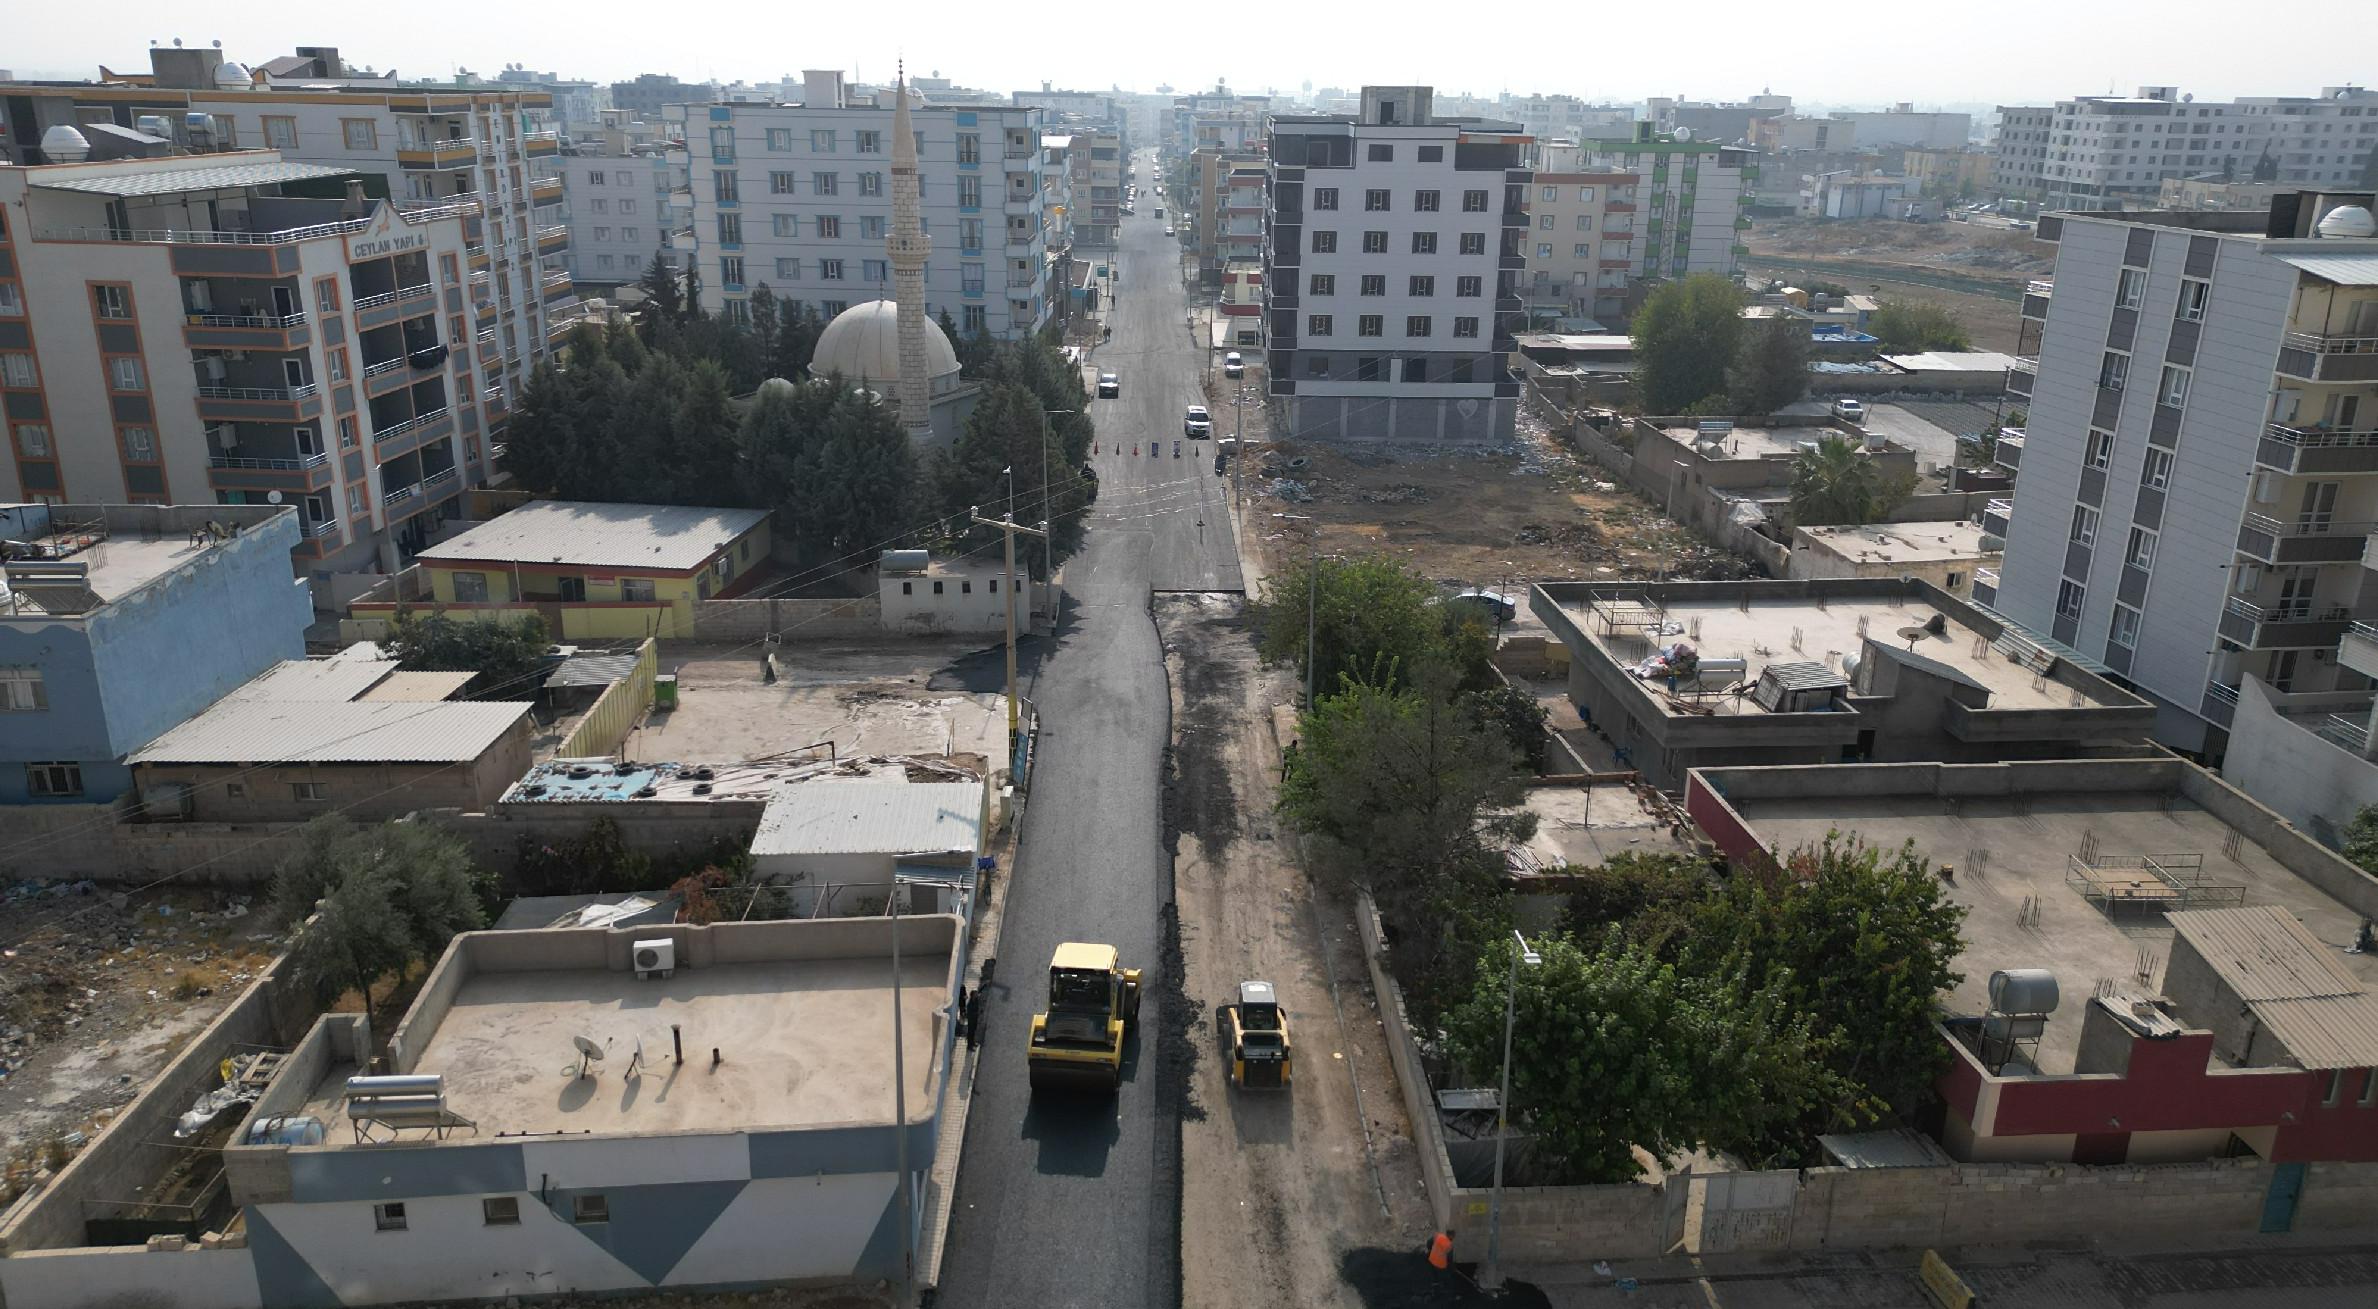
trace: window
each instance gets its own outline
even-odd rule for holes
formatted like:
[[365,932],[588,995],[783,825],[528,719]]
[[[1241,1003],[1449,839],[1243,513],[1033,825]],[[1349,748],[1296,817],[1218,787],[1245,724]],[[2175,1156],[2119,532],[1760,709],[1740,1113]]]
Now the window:
[[2077,505],[2075,509],[2071,525],[2070,540],[2085,545],[2093,544],[2100,516],[2098,510],[2086,505]]
[[869,282],[879,284],[888,280],[889,274],[888,260],[870,259],[863,261],[863,279]]
[[1308,353],[1305,357],[1307,378],[1326,379],[1329,375],[1329,356],[1321,353]]
[[589,212],[596,214],[607,214],[609,210],[608,201],[603,198],[593,198],[588,201]]
[[[1577,188],[1577,200],[1581,203],[1593,203],[1595,196],[1595,187],[1588,185]],[[1581,224],[1591,220],[1588,216],[1580,215]]]
[[326,783],[318,782],[296,782],[290,784],[293,800],[306,803],[326,802],[330,799]]
[[854,133],[856,153],[865,154],[882,154],[881,132],[876,130],[859,130]]
[[980,218],[960,218],[960,246],[964,249],[977,252],[984,246],[985,222]]
[[788,152],[794,149],[792,129],[774,128],[766,130],[767,147],[770,151]]
[[1390,193],[1387,189],[1368,189],[1365,193],[1365,212],[1385,212],[1391,210]]
[[957,202],[963,208],[979,207],[981,203],[981,178],[977,175],[960,175],[957,185]]
[[2191,369],[2167,365],[2163,370],[2158,396],[2159,403],[2176,408],[2183,406],[2186,400],[2190,383]]
[[1573,257],[1579,259],[1586,259],[1591,257],[1591,245],[1587,243],[1578,243],[1573,246]]
[[1413,232],[1411,238],[1411,253],[1418,255],[1433,255],[1437,253],[1438,245],[1438,234],[1432,231],[1427,232]]
[[2208,281],[2184,277],[2181,283],[2176,312],[2177,320],[2193,322],[2202,321],[2209,298],[2210,285]]
[[2093,428],[2088,433],[2085,451],[2086,466],[2103,470],[2108,467],[2115,440],[2113,433]]
[[1337,249],[1337,233],[1333,231],[1316,231],[1312,233],[1312,253],[1335,253]]
[[1368,146],[1367,155],[1367,160],[1371,162],[1391,162],[1393,158],[1393,146],[1389,144],[1373,143]]
[[2085,587],[2080,583],[2065,578],[2060,583],[2056,605],[2056,612],[2059,617],[2078,619],[2082,612],[2085,600]]
[[1381,362],[1379,358],[1374,356],[1357,357],[1355,381],[1374,382],[1380,380]]
[[488,1226],[517,1225],[520,1221],[518,1197],[504,1196],[484,1198],[482,1202],[483,1223]]
[[1481,189],[1465,190],[1463,194],[1463,212],[1482,213],[1488,211],[1489,191]]
[[2174,456],[2170,451],[2151,446],[2147,449],[2142,470],[2141,485],[2150,489],[2162,490],[2168,486]]
[[24,315],[24,306],[21,292],[14,282],[0,281],[0,316],[9,317],[19,317]]
[[2112,644],[2127,649],[2135,649],[2141,616],[2139,610],[2118,603],[2114,608],[2109,638]]
[[110,385],[113,390],[124,392],[137,392],[145,390],[145,370],[139,357],[120,356],[110,358]]
[[1429,337],[1432,333],[1432,318],[1427,315],[1412,315],[1407,317],[1406,333],[1407,337]]
[[813,153],[830,153],[836,149],[836,132],[830,128],[811,129],[811,138],[810,147]]
[[156,460],[156,449],[153,429],[143,426],[129,426],[121,429],[125,456],[128,460],[145,462]]
[[801,261],[797,258],[780,258],[775,259],[775,275],[779,280],[790,281],[799,279],[801,275],[800,267]]
[[373,150],[377,148],[376,122],[369,119],[341,119],[345,147],[350,150]]
[[883,174],[876,172],[863,172],[858,174],[859,192],[862,196],[879,196],[883,194]]
[[977,305],[964,305],[961,311],[961,331],[968,335],[979,335],[987,331],[987,311],[985,306]]
[[30,388],[37,385],[37,376],[32,355],[23,353],[0,354],[0,385],[12,387]]
[[1539,216],[1539,229],[1547,231],[1556,230],[1557,226],[1557,215],[1550,213],[1545,213]]
[[1453,319],[1453,337],[1474,340],[1479,334],[1480,319],[1473,316],[1460,316]]
[[1339,192],[1337,188],[1317,188],[1313,194],[1313,208],[1318,211],[1336,211],[1339,207]]
[[577,1195],[573,1198],[572,1213],[573,1222],[581,1224],[604,1223],[609,1221],[607,1198],[602,1193]]
[[1459,242],[1459,254],[1466,256],[1484,255],[1485,251],[1485,233],[1460,233]]
[[795,194],[795,174],[788,171],[773,171],[769,173],[771,194],[790,195]]
[[2142,527],[2133,527],[2130,531],[2125,552],[2125,564],[2144,570],[2152,568],[2159,533]]
[[814,172],[813,177],[813,193],[822,196],[838,194],[838,174],[831,172]]
[[47,709],[46,693],[41,670],[33,667],[16,666],[0,668],[0,712],[36,712]]
[[819,274],[820,280],[845,280],[845,261],[841,259],[822,259],[818,261]]
[[51,450],[49,429],[45,424],[19,424],[15,430],[19,449],[25,456],[37,458],[47,457]]
[[451,576],[456,603],[485,603],[489,596],[487,574],[479,571],[456,571]]
[[1382,254],[1387,252],[1387,233],[1383,231],[1366,231],[1363,236],[1363,254]]
[[717,216],[718,238],[723,246],[736,246],[741,244],[740,214],[732,213],[722,213]]
[[655,581],[650,578],[622,577],[620,581],[621,600],[631,602],[653,602],[656,598]]
[[1443,159],[1443,145],[1422,145],[1417,148],[1417,157],[1419,162],[1426,163],[1441,163]]
[[2137,309],[2143,301],[2147,275],[2144,269],[2124,268],[2120,271],[2117,290],[2117,308]]
[[98,285],[93,287],[96,316],[102,319],[129,319],[131,315],[129,307],[127,287],[119,285]]
[[1335,275],[1321,274],[1312,274],[1309,281],[1309,294],[1317,296],[1334,295]]
[[1478,276],[1463,276],[1456,279],[1456,295],[1460,297],[1474,298],[1482,296],[1482,278]]
[[939,595],[944,593],[944,582],[936,579],[933,583],[933,593]]
[[262,119],[267,149],[294,150],[298,148],[298,138],[295,119],[291,117],[266,116]]
[[818,239],[840,239],[840,219],[838,215],[820,215],[815,217],[815,234]]
[[2098,385],[2102,388],[2117,391],[2122,390],[2126,381],[2129,362],[2129,355],[2108,350],[2102,357]]
[[797,214],[779,213],[772,216],[772,231],[774,236],[782,238],[797,238],[799,234],[799,218]]
[[2324,1108],[2338,1105],[2342,1099],[2345,1069],[2330,1070],[2322,1101]]
[[[715,199],[721,204],[734,204],[739,202],[739,174],[727,171],[720,171],[713,174]],[[623,200],[623,212],[627,206]]]
[[1385,275],[1365,275],[1360,278],[1360,295],[1365,296],[1383,296],[1385,292]]
[[1408,294],[1415,297],[1428,297],[1434,295],[1434,277],[1427,275],[1412,275],[1408,282]]
[[2358,1107],[2368,1108],[2378,1105],[2378,1067],[2364,1070],[2364,1082],[2363,1091],[2357,1102]]
[[338,420],[339,441],[342,449],[353,449],[359,446],[359,429],[357,417],[353,415],[343,415]]
[[35,795],[65,797],[80,796],[83,792],[83,782],[79,764],[71,762],[30,763],[26,766],[29,791]]
[[1358,318],[1358,335],[1364,337],[1383,337],[1383,315],[1363,315]]
[[1332,336],[1334,325],[1332,315],[1307,315],[1307,334],[1316,337]]
[[1416,212],[1440,212],[1441,193],[1435,189],[1416,191],[1414,197],[1414,208]]
[[861,215],[861,239],[881,240],[886,234],[886,221],[881,215]]
[[334,277],[325,277],[316,281],[318,311],[326,314],[338,312],[341,303],[338,280]]
[[624,215],[637,213],[638,201],[633,198],[621,198],[617,204],[617,212]]

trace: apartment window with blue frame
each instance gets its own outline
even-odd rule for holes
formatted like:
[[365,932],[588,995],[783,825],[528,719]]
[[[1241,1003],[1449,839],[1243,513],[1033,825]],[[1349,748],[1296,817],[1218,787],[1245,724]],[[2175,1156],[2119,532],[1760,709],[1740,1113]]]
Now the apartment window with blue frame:
[[714,160],[726,161],[734,159],[734,133],[731,126],[718,126],[710,129],[711,152]]
[[744,259],[739,255],[723,255],[720,259],[720,279],[723,286],[740,288],[744,282]]
[[717,214],[718,238],[722,246],[739,246],[742,240],[739,214]]
[[888,260],[869,259],[863,261],[863,278],[870,283],[880,284],[888,280],[889,274]]
[[979,295],[984,294],[985,264],[977,262],[970,262],[961,264],[962,280],[962,293],[968,295]]
[[985,306],[977,305],[962,306],[961,331],[967,335],[981,335],[987,331],[987,312]]

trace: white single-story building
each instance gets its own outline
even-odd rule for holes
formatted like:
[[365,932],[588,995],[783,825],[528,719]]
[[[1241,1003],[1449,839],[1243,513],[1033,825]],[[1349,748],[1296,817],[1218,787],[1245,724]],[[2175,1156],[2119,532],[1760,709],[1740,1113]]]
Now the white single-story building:
[[912,913],[952,912],[962,914],[988,824],[988,788],[983,782],[915,782],[871,779],[863,781],[816,780],[783,786],[769,799],[751,845],[754,876],[762,882],[790,886],[797,916],[826,916],[880,912],[895,878],[912,879],[903,908]]

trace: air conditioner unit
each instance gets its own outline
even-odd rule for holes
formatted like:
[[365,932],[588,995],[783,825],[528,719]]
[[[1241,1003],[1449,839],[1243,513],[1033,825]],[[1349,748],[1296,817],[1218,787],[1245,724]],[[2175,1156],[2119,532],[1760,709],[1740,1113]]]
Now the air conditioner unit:
[[198,371],[207,384],[219,385],[225,380],[227,373],[225,362],[219,357],[209,356],[198,361]]
[[239,443],[236,428],[227,426],[208,428],[207,435],[210,443],[217,449],[226,453],[238,449]]
[[2279,497],[2281,476],[2271,472],[2257,472],[2253,480],[2252,487],[2252,497],[2256,503],[2275,503]]
[[648,980],[671,977],[675,966],[675,941],[669,937],[634,941],[632,948],[633,965],[639,979]]

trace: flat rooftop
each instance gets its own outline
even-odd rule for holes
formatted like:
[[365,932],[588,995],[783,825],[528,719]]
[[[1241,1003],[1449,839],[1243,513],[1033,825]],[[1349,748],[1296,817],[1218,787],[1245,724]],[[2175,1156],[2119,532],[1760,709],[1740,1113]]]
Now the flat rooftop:
[[[56,575],[81,574],[75,581],[54,586],[20,582],[0,608],[0,616],[75,616],[118,601],[204,556],[224,540],[262,525],[278,514],[296,512],[286,507],[35,505],[0,505],[0,532],[10,543],[10,562],[22,570],[54,571]],[[206,530],[210,523],[223,532],[221,538]]]
[[[402,1071],[444,1076],[447,1107],[477,1125],[456,1140],[491,1140],[499,1133],[617,1133],[712,1132],[891,1121],[894,1049],[884,1021],[893,1001],[888,918],[724,924],[700,929],[654,925],[611,931],[591,929],[475,933],[459,938],[422,990],[432,998],[450,969],[464,973],[447,1009],[419,1000],[391,1044],[420,1051]],[[900,1018],[911,1119],[925,1116],[938,1046],[938,1014],[951,1000],[957,918],[924,915],[903,920]],[[306,1107],[330,1128],[325,1144],[353,1145],[341,1098],[350,1067],[334,1067],[317,1085]],[[645,981],[626,966],[629,941],[651,935],[677,938],[679,966],[671,977]],[[727,963],[688,964],[711,951],[688,948],[692,932],[710,933],[718,954],[807,954]],[[606,1050],[581,1079],[574,1038],[583,1036]],[[683,1034],[684,1063],[672,1062],[672,1028]],[[640,1045],[643,1065],[629,1075]]]
[[799,657],[781,661],[776,681],[768,681],[749,646],[670,642],[662,653],[662,670],[679,676],[678,707],[648,715],[623,748],[631,758],[712,763],[765,762],[787,754],[803,763],[826,756],[829,741],[837,757],[860,755],[933,757],[959,761],[981,774],[1002,763],[1007,742],[1002,666],[987,638],[971,637],[803,645]]
[[1900,524],[1856,526],[1821,526],[1798,529],[1808,543],[1856,563],[1880,565],[1949,562],[1974,559],[1998,552],[1984,550],[1980,541],[1984,534],[1978,524],[1969,522],[1915,522]]
[[[1693,785],[1713,787],[1765,848],[1790,850],[1838,831],[1887,850],[1909,841],[1932,866],[1951,865],[1947,896],[1967,909],[1961,981],[1945,1001],[1952,1014],[1972,1016],[1987,1011],[1990,973],[2010,968],[2047,968],[2057,976],[2062,1002],[2048,1024],[2036,1059],[2039,1072],[2071,1073],[2085,1003],[2101,981],[2146,991],[2160,985],[2174,935],[2161,910],[2139,902],[2093,903],[2073,876],[2073,860],[2084,857],[2109,872],[2144,854],[2178,867],[2200,858],[2204,882],[2238,888],[2246,904],[2282,908],[2334,951],[2330,957],[2366,984],[2378,984],[2378,956],[2346,954],[2363,916],[2290,868],[2304,853],[2265,846],[2252,833],[2277,819],[2207,774],[2177,760],[1953,765],[1847,765],[1699,770]],[[2250,818],[2237,826],[2207,804]]]
[[[1920,656],[1974,681],[1989,692],[1988,710],[2135,707],[2135,701],[2037,672],[2032,664],[2018,661],[1963,616],[1964,606],[1935,604],[1928,596],[1939,593],[1908,586],[1893,594],[1847,594],[1820,581],[1801,586],[1771,583],[1721,584],[1695,594],[1691,583],[1664,587],[1575,585],[1544,588],[1597,651],[1614,663],[1633,668],[1658,648],[1680,640],[1691,643],[1701,659],[1744,659],[1751,681],[1772,663],[1820,663],[1839,673],[1846,657],[1858,656],[1868,638]],[[1700,706],[1720,715],[1767,713],[1748,696],[1718,696]],[[1940,635],[1922,630],[1938,619]],[[2024,639],[2018,649],[2039,649]]]
[[1692,422],[1662,421],[1656,430],[1670,441],[1714,459],[1734,459],[1789,458],[1799,454],[1805,444],[1816,442],[1827,436],[1844,437],[1856,442],[1858,436],[1827,424],[1776,427],[1736,424],[1711,446],[1697,446],[1700,436],[1698,427]]
[[1647,804],[1630,784],[1611,782],[1588,787],[1569,785],[1531,787],[1524,807],[1538,818],[1537,833],[1516,855],[1515,861],[1530,871],[1550,871],[1564,865],[1595,867],[1620,853],[1685,853],[1690,843],[1674,829],[1668,814]]

